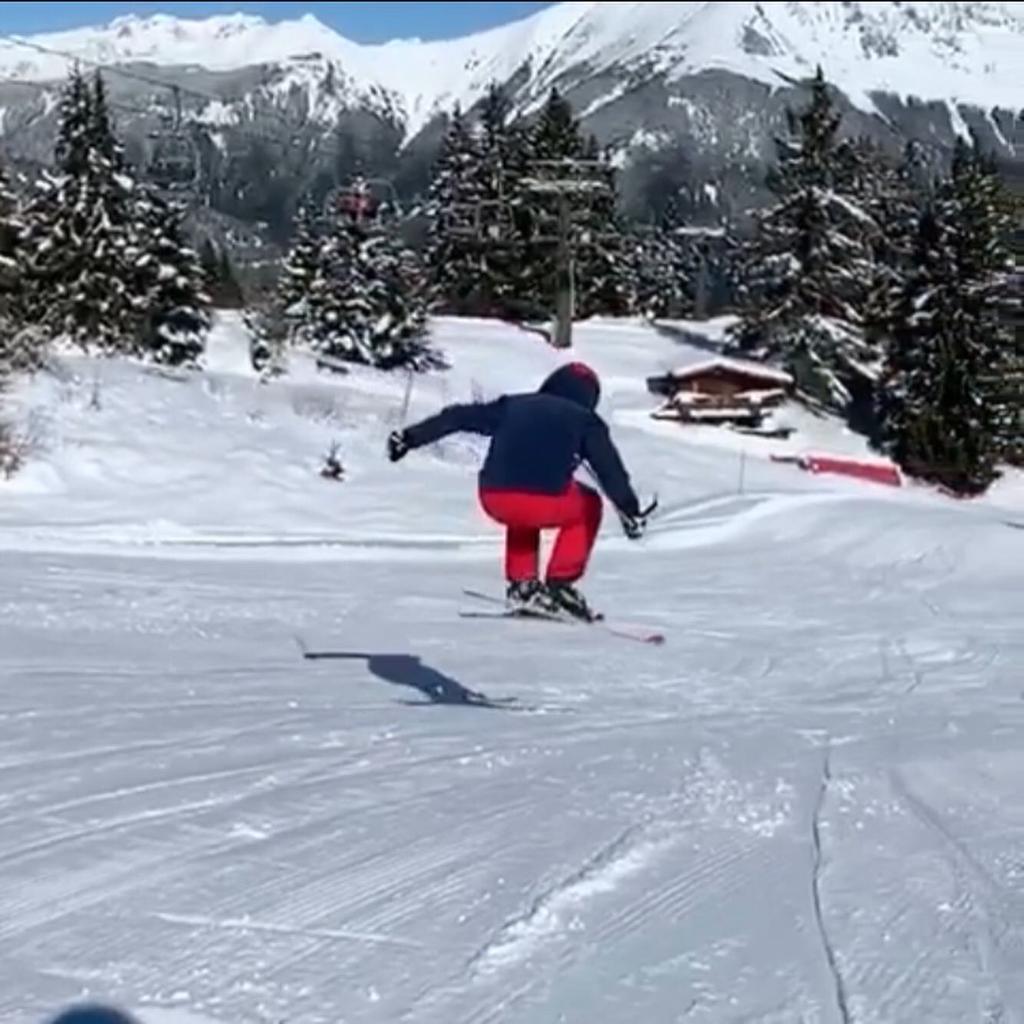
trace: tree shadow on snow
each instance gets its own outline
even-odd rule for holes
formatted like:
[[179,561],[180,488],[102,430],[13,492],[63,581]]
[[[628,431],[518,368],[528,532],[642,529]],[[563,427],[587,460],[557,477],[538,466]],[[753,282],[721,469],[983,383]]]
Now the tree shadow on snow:
[[654,321],[652,325],[656,333],[679,344],[694,348],[715,355],[721,355],[723,351],[723,342],[710,339],[706,336],[676,325]]
[[365,661],[368,669],[377,678],[392,685],[414,689],[425,697],[426,701],[403,701],[403,703],[423,704],[468,705],[481,707],[500,708],[508,706],[515,698],[494,700],[479,692],[469,689],[457,680],[422,662],[420,657],[407,654],[387,654],[333,651],[304,651],[304,658],[311,660]]

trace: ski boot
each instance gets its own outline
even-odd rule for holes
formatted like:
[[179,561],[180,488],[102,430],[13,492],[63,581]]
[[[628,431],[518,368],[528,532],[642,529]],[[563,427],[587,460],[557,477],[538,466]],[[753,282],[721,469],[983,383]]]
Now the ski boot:
[[595,622],[600,621],[605,617],[591,608],[582,594],[571,582],[549,581],[545,588],[545,607],[552,612],[566,614],[585,622]]
[[519,614],[528,614],[532,611],[543,611],[543,589],[538,580],[514,580],[509,582],[506,593],[506,603],[509,610]]

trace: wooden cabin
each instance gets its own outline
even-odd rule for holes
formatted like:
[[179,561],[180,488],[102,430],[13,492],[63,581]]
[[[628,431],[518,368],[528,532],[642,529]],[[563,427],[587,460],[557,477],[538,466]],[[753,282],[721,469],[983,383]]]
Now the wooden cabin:
[[766,366],[723,357],[717,357],[647,380],[648,391],[665,399],[664,404],[651,415],[655,418],[710,425],[728,425],[754,429],[760,427],[766,413],[782,404],[791,392],[794,381],[788,373]]

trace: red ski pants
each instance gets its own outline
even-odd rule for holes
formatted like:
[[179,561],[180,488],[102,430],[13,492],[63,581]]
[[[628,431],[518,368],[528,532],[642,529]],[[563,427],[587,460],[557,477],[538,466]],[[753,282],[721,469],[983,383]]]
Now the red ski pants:
[[603,506],[600,494],[574,481],[561,495],[547,495],[524,492],[480,489],[480,502],[487,515],[507,528],[506,547],[506,578],[511,581],[537,580],[541,529],[558,528],[558,533],[546,574],[547,580],[572,583],[583,576],[601,524]]

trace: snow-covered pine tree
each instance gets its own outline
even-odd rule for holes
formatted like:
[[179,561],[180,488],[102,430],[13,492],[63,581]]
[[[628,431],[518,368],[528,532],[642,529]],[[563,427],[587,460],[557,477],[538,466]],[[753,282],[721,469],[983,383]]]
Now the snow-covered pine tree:
[[945,197],[921,215],[914,250],[915,267],[906,280],[889,346],[885,371],[879,393],[882,447],[907,473],[939,484],[963,496],[983,492],[996,477],[996,427],[992,407],[984,397],[981,378],[987,369],[988,348],[976,318],[966,313],[959,291],[955,214],[955,205]]
[[0,162],[0,256],[9,260],[13,260],[13,255],[20,231],[20,225],[18,217],[19,203],[4,165]]
[[402,367],[419,371],[442,366],[443,362],[428,341],[428,291],[426,275],[421,261],[415,252],[405,247],[391,232],[382,229],[366,238],[359,250],[372,318],[367,335],[373,364],[384,371]]
[[292,318],[297,322],[302,318],[313,281],[319,269],[321,242],[319,237],[317,219],[310,203],[303,203],[299,207],[289,248],[282,265],[277,294],[277,300],[286,318]]
[[22,242],[24,230],[20,197],[16,195],[2,165],[0,165],[0,383],[14,373],[30,371],[40,366],[45,353],[45,336],[29,322],[27,315],[27,300],[23,261],[25,252]]
[[0,163],[0,315],[12,316],[15,298],[19,285],[20,272],[17,260],[18,243],[22,229],[19,214],[19,205],[6,173],[4,166]]
[[4,167],[0,163],[0,389],[10,372],[13,359],[13,347],[10,341],[17,329],[15,309],[19,287],[20,274],[16,258],[16,245],[19,234],[15,198],[7,178]]
[[633,232],[629,242],[633,267],[634,312],[650,319],[687,317],[693,314],[693,265],[684,237],[678,233],[682,227],[682,219],[677,204],[670,198],[663,209],[658,223],[645,229]]
[[779,200],[756,217],[756,232],[744,258],[741,320],[731,334],[734,348],[763,359],[780,362],[793,373],[803,397],[845,414],[855,400],[873,392],[880,356],[877,346],[865,338],[863,322],[869,289],[875,275],[872,241],[879,228],[852,187],[849,166],[840,150],[837,136],[840,120],[820,67],[811,83],[811,102],[799,116],[790,112],[790,137],[777,140],[778,164],[768,181]]
[[[305,341],[313,342],[316,313],[325,314],[334,297],[330,293],[328,275],[322,273],[323,245],[319,221],[311,203],[305,202],[299,205],[288,251],[283,262],[277,285],[248,306],[244,319],[251,335],[250,352],[253,367],[266,379],[279,376],[285,372],[287,347]],[[218,274],[224,262],[212,256],[213,273]],[[316,310],[312,307],[316,301],[320,304]]]
[[523,257],[515,183],[524,172],[523,132],[509,122],[510,103],[504,90],[493,82],[482,102],[478,119],[473,123],[455,106],[433,175],[428,202],[430,219],[426,263],[435,295],[434,308],[452,313],[482,315],[509,315],[518,304]]
[[186,241],[183,228],[184,210],[179,206],[170,204],[149,187],[138,186],[136,200],[136,213],[138,229],[135,290],[141,300],[142,312],[138,335],[139,353],[157,363],[172,366],[196,366],[205,346],[205,336],[211,326],[210,299],[205,290],[204,273],[198,254]]
[[61,174],[76,177],[84,177],[90,170],[89,152],[95,140],[95,125],[93,121],[92,102],[89,85],[77,64],[71,70],[60,97],[58,107],[59,114],[58,133],[54,151],[56,167]]
[[517,183],[526,171],[527,146],[524,128],[510,123],[511,103],[504,88],[492,82],[481,106],[479,122],[472,133],[478,153],[477,171],[479,211],[480,275],[478,312],[485,315],[514,316],[522,309],[520,300],[524,273],[522,236],[517,218],[518,202]]
[[603,183],[604,189],[593,194],[589,202],[582,206],[581,231],[576,250],[576,282],[578,315],[583,318],[593,315],[623,316],[632,311],[636,300],[636,284],[631,274],[628,256],[627,230],[618,211],[618,189],[617,174],[608,156],[601,150],[595,137],[591,136],[584,144],[584,158],[595,163],[594,177]]
[[98,73],[92,88],[74,71],[62,94],[60,131],[56,150],[57,174],[43,174],[27,207],[24,241],[24,268],[29,310],[36,322],[53,334],[65,336],[86,350],[119,351],[133,350],[142,298],[131,291],[135,252],[135,206],[134,183],[124,170],[124,158],[111,126],[101,79]]
[[950,177],[941,183],[919,219],[907,275],[895,306],[879,403],[881,446],[909,473],[936,483],[961,496],[982,493],[998,476],[997,465],[1020,422],[1020,394],[1006,384],[1012,379],[1014,355],[1011,334],[1000,321],[999,295],[1006,267],[1005,222],[996,202],[999,185],[994,169],[977,150],[957,142]]
[[1006,460],[1021,446],[1024,423],[1024,339],[1011,326],[1007,314],[1013,299],[1010,271],[1014,268],[1010,250],[1011,224],[1010,210],[995,160],[959,138],[954,151],[951,174],[953,194],[958,212],[958,260],[962,277],[962,296],[969,315],[977,320],[979,333],[985,339],[989,354],[987,368],[982,381],[983,393],[994,414],[998,456]]
[[578,119],[570,102],[556,88],[552,88],[530,134],[530,159],[535,160],[552,160],[593,158],[596,154],[587,152],[588,140],[584,136]]
[[251,366],[265,381],[281,376],[286,372],[286,350],[292,339],[293,325],[286,322],[275,295],[271,294],[251,301],[246,305],[243,315],[243,320],[250,336],[249,350]]
[[635,301],[636,290],[632,275],[635,264],[617,212],[617,184],[615,170],[594,137],[585,136],[569,102],[553,88],[535,123],[523,135],[517,162],[519,168],[517,202],[523,238],[521,299],[535,307],[552,308],[554,283],[558,277],[556,240],[559,234],[559,196],[531,191],[528,181],[534,177],[587,180],[603,188],[569,193],[568,208],[575,267],[576,311],[581,318],[600,313],[614,315],[629,312]]
[[419,371],[441,364],[427,337],[428,291],[425,272],[387,226],[359,224],[339,211],[322,242],[320,255],[297,337],[318,352],[335,360],[366,364],[386,370],[404,366]]
[[1004,300],[1001,304],[1001,315],[1011,340],[1011,350],[1005,375],[1007,404],[1009,408],[1003,443],[1003,456],[1008,463],[1019,468],[1024,468],[1024,195],[1019,186],[1015,189],[1005,188],[1000,205],[1001,212],[1007,217],[1011,226],[1008,243],[1011,266],[1000,278]]
[[480,152],[469,123],[457,104],[450,118],[430,185],[427,204],[429,218],[426,263],[435,298],[433,303],[440,311],[463,314],[479,311],[479,295],[483,289],[485,269],[482,263],[482,240],[477,236],[478,212],[484,199],[480,169]]

